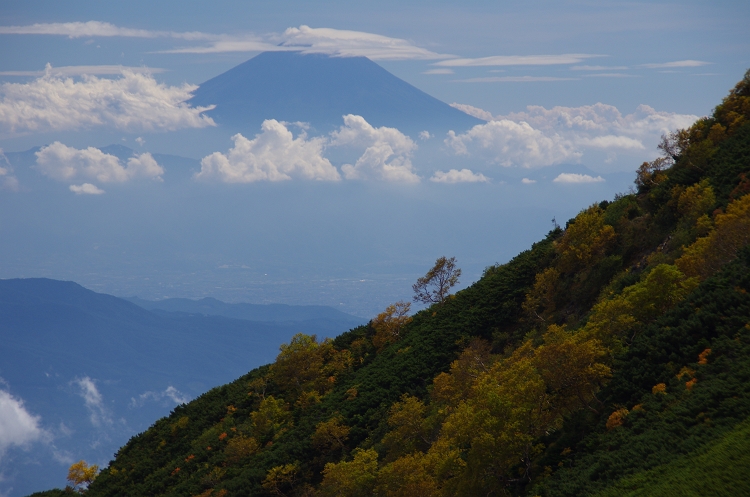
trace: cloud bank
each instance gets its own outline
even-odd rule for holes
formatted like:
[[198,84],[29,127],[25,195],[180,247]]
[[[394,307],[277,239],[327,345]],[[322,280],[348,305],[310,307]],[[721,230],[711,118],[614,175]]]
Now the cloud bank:
[[477,154],[492,162],[506,167],[517,166],[529,168],[547,166],[569,160],[577,160],[581,155],[570,142],[554,133],[546,134],[525,122],[516,122],[505,119],[491,121],[486,124],[475,126],[466,132],[461,134],[450,131],[444,142],[457,154],[462,155]]
[[249,183],[259,181],[281,181],[299,178],[311,180],[334,181],[340,180],[340,175],[334,166],[322,154],[326,138],[320,137],[308,139],[304,131],[295,138],[284,123],[271,119],[263,122],[261,132],[252,139],[248,139],[240,134],[233,135],[234,147],[225,154],[216,152],[202,159],[200,172],[196,174],[196,179],[216,179],[229,183]]
[[555,107],[548,109],[541,106],[528,106],[526,111],[496,116],[487,111],[470,105],[453,103],[453,107],[480,119],[488,120],[487,124],[478,125],[463,134],[450,133],[445,142],[458,154],[472,154],[489,156],[492,161],[502,165],[517,165],[525,167],[539,167],[578,159],[588,151],[605,152],[612,155],[623,154],[645,160],[654,157],[660,136],[676,129],[689,127],[699,116],[657,111],[646,105],[641,105],[631,114],[623,115],[616,107],[600,103],[578,107]]
[[185,128],[198,128],[215,125],[212,119],[201,113],[214,107],[192,107],[184,103],[197,87],[193,85],[169,86],[157,82],[150,75],[124,71],[119,79],[108,79],[86,76],[80,81],[48,74],[29,83],[5,83],[0,86],[0,133],[37,132],[71,130],[104,126],[124,131],[167,131]]
[[[93,180],[103,183],[122,183],[141,178],[161,181],[164,170],[155,160],[150,153],[139,154],[129,158],[124,166],[116,156],[107,154],[96,148],[77,149],[58,142],[54,142],[36,152],[36,168],[43,174],[52,179],[63,182],[68,182],[84,180]],[[72,184],[69,189],[77,194],[101,194],[105,192],[89,182],[78,186]]]

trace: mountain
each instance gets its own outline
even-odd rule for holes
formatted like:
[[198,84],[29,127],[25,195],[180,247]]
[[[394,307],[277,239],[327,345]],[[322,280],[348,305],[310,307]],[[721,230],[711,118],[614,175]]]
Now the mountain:
[[410,318],[392,313],[324,342],[298,334],[274,361],[179,407],[126,444],[86,490],[90,497],[131,495],[220,496],[348,496],[371,495],[469,496],[484,495],[566,496],[645,495],[746,495],[750,490],[746,476],[750,466],[750,166],[750,70],[710,116],[667,138],[668,155],[639,167],[635,191],[589,207],[505,264],[487,267],[479,281]]
[[366,57],[336,57],[320,54],[303,54],[295,52],[265,52],[201,84],[188,102],[194,106],[216,105],[215,109],[206,113],[220,124],[257,133],[263,120],[274,119],[281,121],[310,123],[317,131],[326,132],[343,125],[342,116],[348,114],[362,115],[371,125],[395,127],[405,132],[416,133],[424,130],[443,134],[449,130],[462,131],[483,122],[456,109],[418,89],[393,75]]
[[[64,480],[69,463],[80,458],[105,463],[128,438],[148,427],[154,419],[167,414],[171,408],[273,359],[278,353],[278,347],[297,333],[315,333],[322,337],[336,335],[363,321],[331,309],[282,306],[264,314],[264,306],[257,306],[255,316],[282,318],[279,310],[288,312],[290,318],[282,322],[265,319],[261,322],[197,313],[153,312],[122,299],[88,290],[75,283],[45,279],[0,279],[0,389],[20,401],[31,416],[37,416],[43,439],[28,450],[14,449],[0,455],[0,468],[3,474],[3,495],[12,486],[12,495],[20,495],[55,485]],[[14,415],[3,405],[0,413],[10,430],[17,429]],[[242,310],[242,306],[209,301],[215,307]],[[0,426],[0,451],[6,452],[7,447],[3,438],[9,436]]]
[[[365,320],[342,312],[328,306],[310,305],[260,304],[237,303],[233,304],[226,303],[213,298],[205,298],[196,300],[181,298],[171,298],[155,301],[146,300],[135,297],[125,299],[149,310],[158,310],[179,313],[198,314],[210,316],[221,316],[252,321],[277,322],[315,321],[321,326],[329,322],[332,330],[347,330],[364,324]],[[334,336],[339,333],[333,333],[325,336]]]

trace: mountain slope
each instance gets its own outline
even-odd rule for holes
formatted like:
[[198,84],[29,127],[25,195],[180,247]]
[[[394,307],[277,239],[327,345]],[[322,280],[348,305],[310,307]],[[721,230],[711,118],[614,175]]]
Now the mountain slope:
[[[293,305],[288,308],[303,319],[281,323],[252,321],[216,316],[152,312],[119,298],[90,291],[75,283],[45,279],[14,279],[0,282],[0,388],[20,400],[31,415],[40,417],[38,426],[48,434],[47,441],[31,446],[29,452],[18,450],[7,453],[2,457],[3,487],[13,486],[15,495],[55,485],[66,476],[66,464],[55,461],[79,458],[105,463],[128,438],[144,429],[156,418],[169,412],[170,408],[274,358],[280,345],[301,331],[333,336],[349,329],[350,320],[304,319],[305,310],[298,313]],[[38,473],[39,465],[48,467],[43,476]]]
[[[244,495],[361,496],[587,495],[605,492],[659,465],[674,474],[684,463],[700,463],[700,451],[721,448],[727,436],[740,445],[734,453],[750,452],[742,425],[750,416],[750,247],[750,70],[711,116],[665,138],[665,156],[638,168],[636,192],[591,206],[505,265],[489,267],[479,281],[445,301],[418,313],[382,346],[375,338],[387,329],[385,317],[324,342],[299,334],[283,347],[276,360],[177,409],[125,445],[87,491],[92,496],[149,495],[204,496]],[[746,486],[744,466],[720,481],[721,491],[735,495]]]
[[263,120],[270,119],[291,122],[307,122],[319,131],[327,132],[343,124],[342,116],[348,114],[362,115],[371,125],[395,127],[406,132],[417,133],[423,130],[443,133],[450,129],[461,131],[483,122],[453,108],[403,81],[365,57],[333,57],[321,54],[304,55],[296,52],[265,52],[226,72],[201,84],[189,102],[193,106],[217,105],[215,109],[207,113],[220,124],[254,132],[258,130]]

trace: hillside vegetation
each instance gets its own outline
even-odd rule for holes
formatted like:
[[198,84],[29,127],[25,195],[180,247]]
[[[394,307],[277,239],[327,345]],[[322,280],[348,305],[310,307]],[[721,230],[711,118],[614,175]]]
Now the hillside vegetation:
[[326,342],[301,334],[282,347],[277,360],[180,407],[126,444],[87,490],[90,496],[172,495],[177,496],[459,496],[700,495],[737,495],[748,492],[750,393],[750,70],[709,117],[663,138],[662,157],[638,168],[635,192],[590,207],[506,264],[488,267],[480,281],[408,319],[397,314],[397,305],[368,324]]

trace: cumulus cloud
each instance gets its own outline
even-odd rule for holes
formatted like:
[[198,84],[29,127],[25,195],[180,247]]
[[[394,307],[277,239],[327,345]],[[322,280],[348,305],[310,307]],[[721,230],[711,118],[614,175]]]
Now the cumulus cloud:
[[596,183],[603,182],[606,180],[600,176],[594,177],[585,174],[567,173],[560,173],[552,182],[561,183],[571,183],[575,184]]
[[[140,178],[145,178],[160,181],[164,170],[155,160],[150,153],[139,154],[128,159],[124,167],[119,158],[111,154],[107,154],[96,148],[77,149],[58,142],[54,142],[36,152],[36,168],[43,174],[52,179],[63,182],[69,182],[79,180],[95,180],[102,183],[121,183]],[[103,190],[90,183],[84,183],[80,185],[71,184],[69,189],[76,194],[104,194]]]
[[182,393],[174,387],[170,385],[164,391],[160,392],[148,391],[142,394],[137,398],[131,398],[131,407],[141,407],[145,402],[150,401],[160,402],[167,399],[177,405],[186,403],[193,399],[187,395]]
[[587,54],[562,54],[560,55],[529,55],[521,56],[517,55],[505,56],[494,56],[478,58],[457,58],[438,62],[433,65],[447,67],[497,66],[545,65],[578,64],[590,58],[601,57],[601,55]]
[[369,124],[363,117],[349,114],[344,117],[344,126],[331,134],[331,146],[342,146],[365,147],[364,152],[354,165],[348,164],[343,165],[341,169],[346,179],[375,179],[393,182],[410,183],[419,182],[420,178],[414,172],[410,157],[412,153],[417,147],[415,142],[395,128],[383,127],[376,128]]
[[0,460],[8,448],[14,446],[25,447],[34,442],[47,439],[49,434],[40,427],[40,417],[32,415],[24,406],[23,401],[13,396],[8,391],[0,390]]
[[533,184],[537,182],[538,181],[531,179],[523,177],[521,181],[524,184]]
[[431,181],[439,183],[448,183],[453,184],[453,183],[476,182],[490,182],[489,178],[480,173],[475,173],[468,169],[465,168],[460,170],[452,169],[447,172],[440,171],[436,171],[430,179]]
[[197,128],[216,125],[212,119],[201,113],[214,107],[192,107],[185,103],[197,87],[192,85],[170,86],[159,83],[148,74],[139,74],[125,70],[118,79],[108,79],[85,75],[81,81],[48,74],[29,83],[5,83],[0,86],[0,132],[8,133],[69,130],[104,126],[124,131],[157,130],[165,131],[186,128]]
[[516,122],[507,119],[493,121],[475,126],[463,134],[457,134],[453,131],[449,132],[445,142],[456,154],[465,155],[472,153],[478,153],[485,156],[491,161],[504,166],[538,167],[550,165],[578,158],[582,154],[574,149],[573,144],[556,134],[546,134],[525,122]]
[[420,139],[424,141],[431,139],[434,135],[433,135],[428,131],[424,130],[426,131],[421,131],[418,136],[419,136]]
[[234,147],[226,154],[216,152],[202,159],[200,172],[195,175],[197,179],[216,179],[229,183],[247,183],[259,181],[280,181],[298,178],[313,180],[335,181],[340,180],[340,175],[334,166],[322,154],[326,139],[322,136],[308,139],[304,130],[295,138],[284,123],[271,119],[263,122],[260,133],[250,140],[239,134],[233,135]]
[[103,404],[103,397],[97,388],[94,380],[86,376],[73,382],[79,389],[78,393],[84,400],[85,406],[89,412],[89,419],[93,426],[97,427],[101,427],[105,425],[112,425],[113,421],[109,412]]
[[[525,163],[527,167],[548,165],[578,158],[588,151],[616,152],[646,160],[654,157],[661,135],[680,128],[688,127],[696,120],[697,116],[658,111],[646,105],[641,105],[631,114],[623,115],[616,107],[600,103],[578,107],[555,107],[548,109],[541,106],[527,106],[526,111],[505,115],[493,116],[487,111],[469,105],[453,103],[452,106],[469,114],[488,121],[486,125],[480,125],[462,135],[449,134],[446,142],[458,154],[495,152],[494,161],[505,165]],[[522,161],[523,154],[529,154],[529,159]]]
[[80,185],[70,185],[69,188],[70,190],[78,195],[84,194],[93,195],[97,195],[104,194],[105,191],[90,183],[84,183]]

